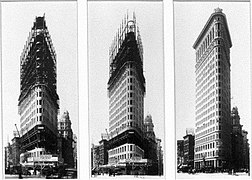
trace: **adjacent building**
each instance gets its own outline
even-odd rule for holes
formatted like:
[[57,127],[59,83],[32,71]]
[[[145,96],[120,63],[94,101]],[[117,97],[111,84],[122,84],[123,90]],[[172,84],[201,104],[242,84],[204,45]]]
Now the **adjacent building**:
[[4,153],[5,163],[5,173],[10,173],[11,171],[11,169],[12,163],[10,155],[11,157],[11,147],[9,141],[6,147],[4,147],[4,151],[5,155]]
[[194,168],[194,143],[195,145],[194,130],[191,128],[187,128],[186,130],[186,134],[183,138],[183,140],[177,140],[177,163],[178,169],[186,167],[187,168]]
[[195,144],[194,134],[189,133],[185,133],[187,134],[183,137],[184,141],[183,154],[183,164],[188,166],[189,167],[193,168],[194,166],[194,142]]
[[20,137],[14,137],[12,140],[10,147],[11,145],[11,156],[10,156],[12,160],[12,164],[14,168],[19,166],[20,162],[20,152],[21,148]]
[[57,137],[58,133],[57,126],[57,117],[59,106],[58,102],[59,98],[57,92],[56,84],[57,80],[56,75],[56,55],[49,32],[46,25],[45,16],[40,17],[36,17],[32,27],[20,58],[20,95],[18,101],[18,112],[20,116],[20,133],[22,145],[22,153],[37,151],[36,149],[41,149],[48,154],[54,155],[57,154]]
[[105,139],[101,139],[103,140],[99,141],[99,163],[100,165],[104,165],[108,164],[108,141]]
[[[154,125],[152,120],[152,116],[149,114],[145,117],[144,122],[144,137],[143,141],[144,157],[145,159],[149,159],[151,162],[150,164],[149,162],[148,174],[157,175],[158,173],[158,154],[157,154],[161,147],[157,147],[159,140],[157,140],[157,139],[154,132]],[[161,139],[160,142],[161,144]]]
[[65,166],[70,167],[74,167],[73,142],[73,134],[71,126],[71,122],[68,111],[64,111],[61,117],[58,122],[58,130],[61,147],[60,145],[59,150],[61,156],[64,160],[64,162]]
[[99,160],[99,146],[97,145],[92,144],[91,153],[91,161],[92,159],[91,164],[92,162],[91,166],[92,170],[98,169],[99,167],[99,163],[100,165]]
[[244,130],[242,130],[243,142],[243,161],[242,168],[243,168],[249,171],[250,167],[250,150],[248,138],[247,139],[248,132]]
[[184,140],[177,140],[177,166],[180,167],[181,167],[184,161]]
[[156,137],[157,147],[157,155],[158,169],[158,175],[163,175],[163,152],[161,144],[161,139],[157,138]]
[[231,112],[232,130],[231,136],[232,142],[232,150],[231,148],[232,156],[232,169],[237,170],[235,171],[243,170],[241,169],[249,170],[249,145],[247,137],[248,132],[242,129],[242,125],[240,123],[240,118],[238,110],[238,108],[234,106]]
[[77,150],[77,135],[75,134],[73,134],[73,141],[74,139],[73,144],[73,150],[74,164],[74,168],[77,168],[78,160],[77,162],[78,157]]
[[231,139],[232,144],[231,148],[232,162],[232,169],[239,170],[243,165],[243,160],[244,156],[243,151],[243,141],[242,126],[240,123],[240,118],[237,107],[234,107],[231,112],[231,122],[232,126]]
[[222,168],[226,169],[230,166],[231,152],[231,128],[230,113],[231,109],[230,102],[230,49],[232,45],[226,17],[221,8],[216,8],[209,18],[193,46],[195,50],[196,58],[195,73],[196,71],[196,96],[195,142],[195,168],[199,169],[206,166],[210,166],[216,168]]

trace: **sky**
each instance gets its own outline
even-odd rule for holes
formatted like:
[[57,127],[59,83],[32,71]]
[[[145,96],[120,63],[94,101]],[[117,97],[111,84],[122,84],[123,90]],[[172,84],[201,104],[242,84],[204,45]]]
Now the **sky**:
[[174,31],[175,35],[174,39],[175,49],[175,102],[176,134],[176,139],[183,139],[183,137],[186,133],[186,128],[194,128],[195,122],[195,86],[196,82],[195,67],[196,60],[195,51],[192,47],[197,38],[211,14],[212,14],[217,7],[221,8],[226,16],[232,43],[232,46],[230,50],[231,74],[231,108],[237,105],[240,117],[240,122],[243,126],[243,129],[248,130],[248,138],[251,139],[251,85],[250,72],[251,68],[250,63],[250,19],[249,2],[199,2],[174,2]]
[[3,134],[3,145],[6,146],[8,139],[10,142],[13,137],[13,133],[16,129],[14,124],[17,124],[19,131],[20,129],[20,117],[18,114],[18,99],[20,92],[20,57],[36,16],[45,16],[47,27],[51,36],[52,42],[56,52],[57,68],[57,92],[59,96],[60,113],[58,114],[61,116],[65,110],[68,110],[72,125],[73,133],[78,135],[78,97],[77,46],[77,2],[1,2],[2,16],[2,100]]
[[163,144],[164,142],[164,92],[163,49],[163,23],[162,2],[113,2],[88,2],[88,51],[89,99],[89,116],[90,138],[90,143],[98,144],[99,140],[101,140],[101,133],[106,133],[105,129],[108,129],[109,119],[109,99],[107,95],[107,83],[109,79],[109,48],[124,17],[128,13],[130,18],[132,17],[133,11],[135,11],[137,24],[138,23],[142,40],[144,54],[143,55],[143,62],[144,74],[146,82],[146,93],[144,101],[144,118],[147,114],[151,114],[154,126],[156,137],[161,138]]

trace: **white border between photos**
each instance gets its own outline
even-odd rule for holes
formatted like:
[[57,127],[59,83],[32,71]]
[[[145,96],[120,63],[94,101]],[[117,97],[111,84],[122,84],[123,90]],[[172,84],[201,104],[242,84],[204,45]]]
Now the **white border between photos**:
[[89,143],[88,138],[89,140],[88,117],[88,80],[87,51],[87,1],[85,0],[80,1],[76,2],[78,3],[78,59],[79,82],[79,142],[79,159],[78,157],[79,163],[78,162],[79,168],[78,167],[79,172],[78,175],[79,175],[78,179],[89,179],[90,175],[89,174],[90,169],[89,160]]

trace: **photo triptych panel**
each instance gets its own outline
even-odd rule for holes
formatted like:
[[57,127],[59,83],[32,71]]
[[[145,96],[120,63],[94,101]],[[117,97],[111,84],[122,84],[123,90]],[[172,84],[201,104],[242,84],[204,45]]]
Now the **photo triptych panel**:
[[67,2],[40,2],[36,1],[22,2],[1,2],[2,48],[2,77],[2,139],[3,151],[2,178],[77,178],[78,150],[77,152],[79,134],[78,105],[78,99],[77,42],[78,38],[77,33],[77,1]]
[[164,98],[163,37],[162,2],[100,2],[90,1],[88,4],[88,36],[89,102],[89,117],[91,160],[92,177],[101,176],[138,176],[163,176],[164,119]]
[[250,44],[250,2],[217,2],[174,2],[174,28],[175,58],[175,95],[176,100],[175,105],[177,153],[177,178],[191,178],[190,174],[196,174],[203,178],[208,178],[212,177],[221,178],[240,176],[244,178],[249,178],[250,166],[251,115],[250,54],[251,49]]

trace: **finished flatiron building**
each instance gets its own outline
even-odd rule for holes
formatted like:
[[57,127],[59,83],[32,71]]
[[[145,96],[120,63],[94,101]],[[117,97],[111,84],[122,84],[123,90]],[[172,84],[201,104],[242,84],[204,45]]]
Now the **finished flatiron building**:
[[230,49],[232,45],[226,17],[221,8],[216,8],[208,20],[193,46],[195,50],[196,58],[195,72],[196,74],[196,104],[195,113],[196,117],[195,122],[195,154],[194,161],[196,170],[203,167],[226,168],[230,166],[231,152],[231,123],[230,90]]

